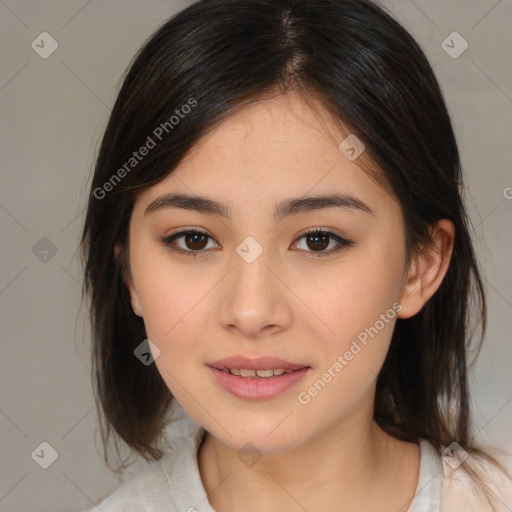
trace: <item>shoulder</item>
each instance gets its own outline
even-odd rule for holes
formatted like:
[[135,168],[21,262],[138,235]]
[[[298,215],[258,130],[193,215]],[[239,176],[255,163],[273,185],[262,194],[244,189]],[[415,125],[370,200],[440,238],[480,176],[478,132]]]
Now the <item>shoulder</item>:
[[[168,508],[173,505],[169,498],[170,492],[165,472],[163,469],[162,460],[152,463],[140,473],[125,483],[110,495],[95,506],[83,512],[151,512],[159,510],[167,510],[174,512],[175,508]],[[172,456],[172,453],[165,455],[164,459]]]
[[[137,475],[123,484],[110,495],[91,508],[82,512],[159,512],[163,510],[170,512],[182,511],[181,503],[184,495],[190,492],[189,487],[195,487],[195,467],[196,461],[194,457],[199,443],[204,433],[202,428],[189,418],[186,417],[175,421],[169,426],[167,434],[169,438],[168,444],[170,451],[158,461],[153,462]],[[180,473],[180,479],[177,483],[171,476],[176,473]]]
[[[463,510],[469,512],[492,512],[493,508],[487,499],[483,487],[493,496],[497,512],[509,512],[512,508],[512,479],[489,461],[469,454],[462,450],[461,454],[475,471],[481,480],[481,484],[475,481],[465,468],[466,464],[460,465],[455,457],[442,457],[443,473],[443,489],[441,505],[441,512],[451,512],[455,510]],[[512,454],[494,449],[484,450],[495,457],[512,477]]]

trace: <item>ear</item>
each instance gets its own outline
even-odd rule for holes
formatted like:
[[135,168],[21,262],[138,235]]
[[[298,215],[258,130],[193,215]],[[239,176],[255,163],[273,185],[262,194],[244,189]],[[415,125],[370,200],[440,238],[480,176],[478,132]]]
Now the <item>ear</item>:
[[131,299],[132,308],[135,314],[140,317],[143,317],[142,307],[136,290],[133,281],[129,267],[127,263],[127,259],[123,253],[120,245],[116,244],[114,248],[114,258],[121,263],[124,269],[123,276],[123,280],[129,291]]
[[418,313],[439,288],[447,272],[451,258],[455,237],[455,227],[449,219],[441,219],[431,227],[431,235],[434,243],[433,247],[427,249],[414,257],[409,266],[408,274],[400,301],[403,309],[397,314],[398,318],[409,318]]

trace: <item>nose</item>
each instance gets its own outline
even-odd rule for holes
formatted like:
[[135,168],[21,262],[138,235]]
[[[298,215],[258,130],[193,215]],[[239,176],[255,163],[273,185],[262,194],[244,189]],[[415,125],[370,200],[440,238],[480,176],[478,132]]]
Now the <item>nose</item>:
[[292,310],[289,303],[292,299],[290,294],[279,277],[279,272],[270,260],[269,254],[264,250],[255,260],[249,263],[237,254],[234,260],[234,267],[224,280],[221,290],[221,298],[217,312],[217,319],[223,328],[248,338],[257,339],[267,335],[278,333],[289,328],[292,320]]

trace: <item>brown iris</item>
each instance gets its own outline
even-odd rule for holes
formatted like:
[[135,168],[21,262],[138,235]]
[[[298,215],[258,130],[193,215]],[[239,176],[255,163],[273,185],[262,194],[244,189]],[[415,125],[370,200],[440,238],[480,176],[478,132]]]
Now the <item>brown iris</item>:
[[[311,249],[318,249],[322,250],[326,248],[329,244],[330,235],[326,234],[311,234],[313,235],[308,235],[306,239],[307,241],[308,247]],[[309,245],[311,241],[313,241],[315,245],[313,246]]]
[[191,249],[196,250],[201,250],[207,245],[207,241],[208,237],[206,235],[199,233],[186,233],[185,236],[186,245]]

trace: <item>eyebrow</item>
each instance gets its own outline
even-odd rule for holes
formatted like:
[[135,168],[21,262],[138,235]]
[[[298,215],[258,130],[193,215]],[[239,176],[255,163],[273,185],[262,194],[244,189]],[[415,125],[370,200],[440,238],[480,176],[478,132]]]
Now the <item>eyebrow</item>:
[[[275,205],[274,214],[274,218],[279,220],[287,216],[318,210],[329,208],[340,208],[348,210],[362,211],[369,214],[374,214],[373,210],[358,198],[349,195],[336,193],[338,194],[332,194],[302,197],[289,199]],[[160,196],[148,205],[144,212],[144,216],[154,212],[166,209],[183,209],[211,215],[217,215],[225,218],[231,221],[231,210],[227,205],[205,197],[199,196],[194,196],[178,193],[171,193]]]

